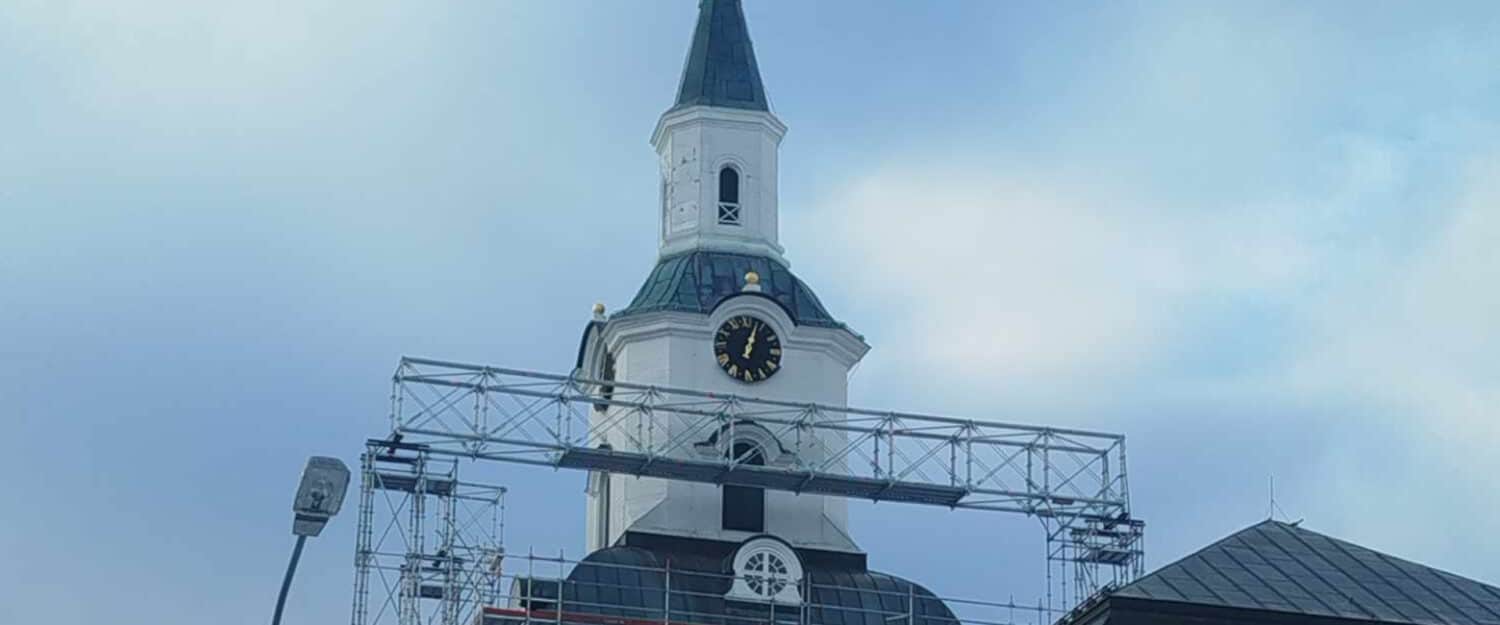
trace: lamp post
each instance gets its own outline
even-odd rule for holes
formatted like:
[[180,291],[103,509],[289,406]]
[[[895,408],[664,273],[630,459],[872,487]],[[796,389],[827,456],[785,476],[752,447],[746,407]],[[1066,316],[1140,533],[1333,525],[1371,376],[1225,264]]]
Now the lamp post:
[[279,625],[288,591],[305,542],[308,536],[318,536],[326,524],[340,509],[350,478],[350,471],[343,462],[335,458],[319,456],[309,457],[293,505],[294,518],[293,533],[297,538],[281,587],[271,625]]

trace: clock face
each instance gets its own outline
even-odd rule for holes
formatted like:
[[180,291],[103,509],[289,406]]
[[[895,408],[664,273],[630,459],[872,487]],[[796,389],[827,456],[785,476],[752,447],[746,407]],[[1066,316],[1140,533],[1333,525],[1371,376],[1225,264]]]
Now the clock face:
[[719,327],[714,338],[714,351],[718,365],[731,377],[746,383],[759,382],[772,376],[781,368],[782,346],[777,335],[767,322],[749,315],[738,315],[728,319]]

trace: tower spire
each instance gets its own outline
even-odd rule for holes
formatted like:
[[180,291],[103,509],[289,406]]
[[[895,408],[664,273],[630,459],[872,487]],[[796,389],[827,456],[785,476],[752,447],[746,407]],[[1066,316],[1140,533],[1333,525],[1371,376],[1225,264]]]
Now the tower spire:
[[769,104],[763,87],[740,0],[701,0],[697,24],[684,68],[674,109],[702,105],[769,112]]
[[674,105],[661,116],[651,138],[661,166],[661,206],[660,253],[662,257],[704,249],[769,258],[784,263],[778,239],[777,188],[778,149],[786,127],[770,110],[751,45],[740,0],[700,0],[699,14]]

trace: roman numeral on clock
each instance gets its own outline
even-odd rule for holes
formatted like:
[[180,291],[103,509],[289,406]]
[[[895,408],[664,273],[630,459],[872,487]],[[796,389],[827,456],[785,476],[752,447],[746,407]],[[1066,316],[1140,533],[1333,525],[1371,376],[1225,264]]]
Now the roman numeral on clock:
[[716,364],[729,376],[742,383],[756,383],[772,377],[781,367],[782,348],[774,327],[764,320],[748,315],[736,315],[727,319],[716,329],[712,346]]

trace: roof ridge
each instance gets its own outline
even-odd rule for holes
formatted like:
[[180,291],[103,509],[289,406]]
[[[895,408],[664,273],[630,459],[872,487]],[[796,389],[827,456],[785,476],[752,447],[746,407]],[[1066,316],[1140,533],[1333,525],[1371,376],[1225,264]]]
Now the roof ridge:
[[[1394,568],[1411,577],[1408,573],[1397,564],[1401,564],[1418,567],[1431,571],[1446,584],[1465,596],[1481,609],[1497,617],[1496,623],[1500,623],[1500,613],[1475,598],[1466,590],[1454,583],[1453,578],[1468,582],[1483,589],[1495,599],[1500,599],[1500,588],[1482,581],[1467,577],[1433,566],[1391,554],[1311,530],[1294,526],[1289,526],[1297,531],[1321,537],[1330,541],[1347,551],[1349,547],[1371,553],[1390,562]],[[1432,593],[1442,598],[1437,592]]]
[[[1332,537],[1295,526],[1288,526],[1283,529],[1291,536],[1308,549],[1312,555],[1332,567],[1340,571],[1344,570],[1331,561],[1314,547],[1310,545],[1302,534],[1308,534],[1332,541],[1339,542]],[[1393,613],[1409,619],[1409,617],[1362,583],[1353,576],[1346,573],[1345,576],[1363,592],[1377,600]],[[1379,615],[1351,599],[1351,604],[1379,620]],[[1352,559],[1354,557],[1346,552],[1344,553]]]
[[1481,588],[1500,600],[1500,590],[1485,583],[1460,576],[1441,569],[1427,567],[1434,572],[1434,576],[1441,580],[1455,591],[1463,595],[1477,606],[1485,611],[1497,616],[1496,622],[1500,624],[1500,613],[1485,604],[1480,602],[1467,591],[1454,582],[1450,577],[1455,577],[1461,580],[1474,581]]
[[[1446,597],[1435,591],[1406,568],[1389,561],[1394,560],[1402,562],[1397,558],[1378,551],[1373,553],[1385,564],[1393,569],[1429,594],[1435,597],[1444,604],[1453,612],[1462,615],[1463,611]],[[1492,614],[1496,613],[1485,608]],[[1443,621],[1449,621],[1445,617]]]
[[1151,579],[1160,577],[1167,570],[1199,556],[1227,542],[1232,538],[1244,532],[1267,523],[1276,523],[1272,520],[1267,520],[1245,527],[1230,534],[1191,553],[1159,567],[1154,571],[1143,576],[1120,588],[1117,592],[1123,591]]
[[1295,525],[1278,522],[1276,523],[1295,531],[1319,536],[1334,542],[1377,554],[1396,561],[1421,567],[1474,582],[1496,593],[1496,598],[1500,600],[1500,587],[1477,580],[1414,560],[1390,554],[1376,549]]
[[[1276,549],[1303,568],[1321,583],[1337,594],[1347,603],[1364,612],[1373,619],[1379,618],[1374,613],[1355,602],[1353,598],[1333,584],[1321,573],[1295,558],[1283,545],[1273,544]],[[1327,608],[1330,613],[1337,614],[1338,610],[1331,604],[1299,582],[1295,582],[1291,575],[1283,571],[1286,575]],[[1295,524],[1281,529],[1296,528]],[[1277,565],[1276,569],[1281,570]]]
[[[1223,550],[1223,555],[1245,570],[1260,583],[1267,586],[1283,603],[1297,608],[1296,603],[1289,599],[1286,595],[1269,583],[1260,575],[1251,570],[1247,564],[1228,550]],[[1238,587],[1255,602],[1266,609],[1275,609],[1268,606],[1264,606],[1262,602],[1241,587],[1228,576],[1223,575]],[[1254,551],[1251,547],[1245,544],[1241,537],[1244,532],[1238,532],[1227,538],[1236,542],[1241,546]],[[1264,524],[1258,524],[1246,530],[1260,530]],[[1205,558],[1205,563],[1212,567],[1214,565]]]
[[[1368,548],[1338,540],[1331,537],[1324,536],[1342,553],[1370,572],[1382,577],[1367,563],[1359,559],[1351,549],[1367,552],[1379,557],[1386,554]],[[1440,622],[1447,622],[1447,620],[1414,598],[1399,586],[1391,585],[1394,589],[1409,601],[1425,611]],[[1399,614],[1406,615],[1403,611],[1381,598],[1388,605]],[[1375,594],[1373,590],[1367,589],[1371,594]],[[1361,583],[1356,578],[1355,583]]]

